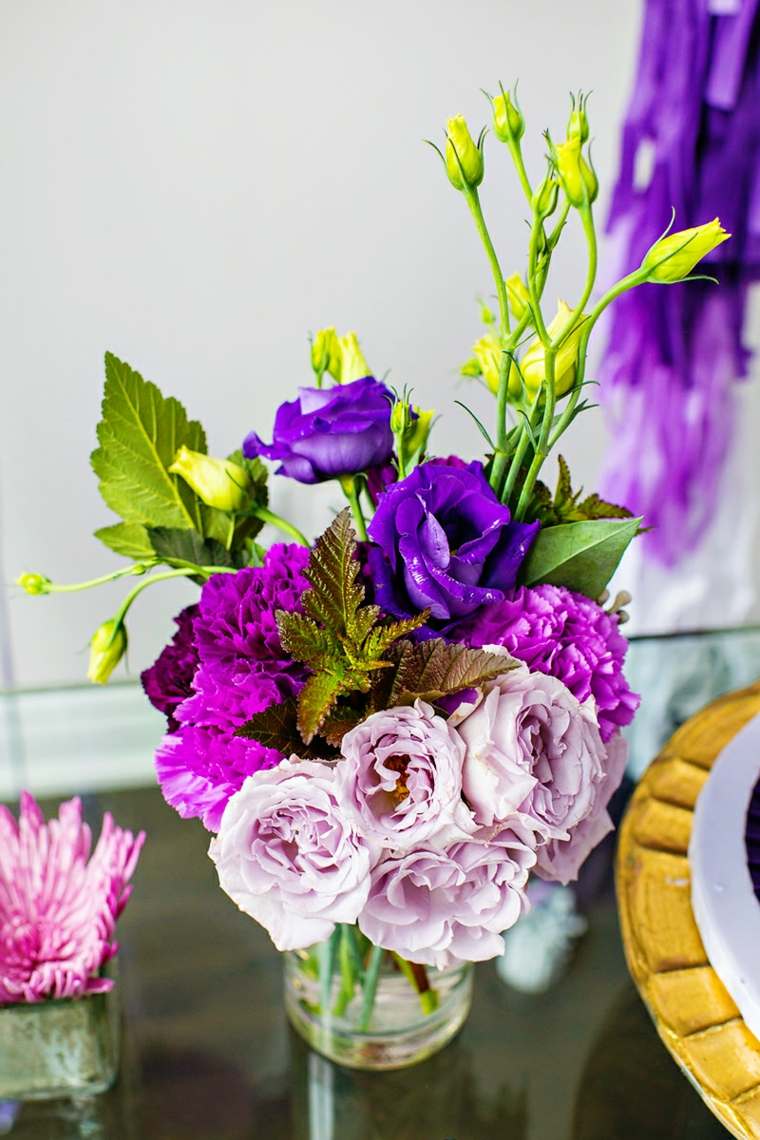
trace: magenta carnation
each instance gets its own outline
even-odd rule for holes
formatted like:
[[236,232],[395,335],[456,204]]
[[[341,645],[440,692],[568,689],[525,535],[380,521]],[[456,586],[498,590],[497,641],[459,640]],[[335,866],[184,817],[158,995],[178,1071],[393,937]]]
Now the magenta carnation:
[[178,705],[192,694],[192,680],[198,664],[198,656],[193,637],[193,620],[198,612],[198,607],[194,605],[185,608],[173,619],[178,628],[171,641],[163,650],[153,665],[140,675],[145,693],[152,704],[167,717],[170,730],[175,729],[178,724],[174,715]]
[[563,587],[543,584],[519,589],[504,600],[482,608],[475,617],[451,630],[450,637],[476,647],[499,644],[527,664],[528,668],[560,679],[582,704],[592,695],[596,705],[600,734],[606,743],[618,729],[632,721],[640,699],[629,687],[623,672],[627,643],[620,631],[617,617],[608,613],[590,599]]
[[40,808],[30,794],[22,792],[18,822],[7,808],[0,805],[0,1004],[41,1001],[48,998],[72,998],[110,990],[114,981],[101,976],[101,969],[119,950],[113,939],[117,921],[132,891],[129,885],[145,837],[117,828],[109,812],[104,817],[100,838],[91,856],[91,831],[82,819],[81,801],[76,798],[60,805],[57,818],[47,823]]
[[156,756],[157,773],[165,798],[186,818],[199,816],[210,830],[216,830],[227,800],[254,771],[270,768],[282,759],[281,754],[254,741],[234,737],[235,730],[255,714],[298,693],[306,676],[302,667],[286,654],[280,641],[276,618],[277,610],[300,611],[302,594],[310,587],[304,575],[310,552],[302,546],[277,544],[268,551],[262,566],[242,569],[234,574],[218,573],[204,585],[192,626],[192,638],[198,661],[191,683],[189,696],[174,708],[175,729],[163,739]]

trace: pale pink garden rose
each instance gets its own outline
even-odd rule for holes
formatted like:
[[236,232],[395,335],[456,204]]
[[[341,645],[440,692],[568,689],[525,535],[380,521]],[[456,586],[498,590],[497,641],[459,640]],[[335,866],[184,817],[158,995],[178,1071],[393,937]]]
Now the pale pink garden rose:
[[455,835],[474,830],[471,817],[461,799],[464,744],[456,731],[426,703],[418,700],[414,706],[403,706],[375,713],[345,735],[341,748],[343,758],[336,767],[344,799],[359,829],[375,846],[400,851],[426,843],[435,836],[440,836],[439,847]]
[[221,887],[242,910],[266,928],[279,951],[305,948],[329,938],[337,923],[354,923],[369,894],[370,847],[348,817],[341,800],[334,767],[293,757],[272,769],[260,771],[247,778],[240,789],[230,798],[222,816],[218,834],[208,851],[217,868]]
[[101,834],[93,852],[90,828],[83,822],[81,802],[77,797],[60,805],[57,817],[46,822],[41,809],[28,793],[21,794],[18,823],[9,810],[0,804],[0,1004],[38,1002],[47,999],[75,998],[110,990],[114,981],[102,975],[102,968],[119,950],[114,938],[117,921],[131,894],[130,882],[144,839],[116,826],[109,812],[104,815]]
[[479,824],[490,825],[507,820],[515,809],[529,816],[547,840],[568,841],[574,828],[595,815],[602,785],[607,786],[607,751],[601,739],[592,700],[581,704],[560,680],[540,673],[531,673],[523,664],[491,685],[481,701],[459,723],[457,729],[466,745],[463,779],[464,794]]
[[467,961],[483,961],[500,955],[505,947],[501,936],[528,908],[526,889],[528,876],[536,861],[536,835],[529,821],[515,815],[507,827],[485,829],[442,850],[430,847],[388,856],[373,869],[370,895],[358,921],[361,931],[375,944],[395,952],[410,961],[443,969]]
[[592,850],[612,831],[614,826],[607,809],[610,799],[621,783],[626,767],[628,751],[627,743],[618,732],[608,743],[604,777],[595,787],[595,799],[591,812],[571,831],[568,839],[551,839],[539,851],[536,872],[543,879],[565,884],[576,879],[581,867]]

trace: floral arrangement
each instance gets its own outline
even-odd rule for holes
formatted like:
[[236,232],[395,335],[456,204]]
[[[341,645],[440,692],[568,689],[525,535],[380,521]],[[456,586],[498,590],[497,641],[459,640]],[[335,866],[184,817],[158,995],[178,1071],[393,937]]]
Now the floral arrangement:
[[[173,638],[142,678],[146,694],[168,721],[155,763],[164,797],[184,818],[199,818],[214,836],[209,850],[225,892],[268,930],[278,949],[298,951],[327,988],[339,977],[337,1010],[361,991],[364,1027],[370,1022],[380,963],[389,954],[430,1010],[436,992],[426,970],[491,958],[503,950],[502,934],[526,912],[529,875],[566,884],[611,827],[607,807],[626,766],[622,730],[639,704],[624,678],[623,594],[608,605],[607,584],[642,522],[626,509],[575,489],[562,456],[554,491],[538,477],[548,456],[572,421],[587,409],[586,346],[599,319],[614,299],[641,284],[682,282],[706,252],[727,238],[717,221],[659,239],[633,270],[593,301],[597,256],[593,208],[599,185],[588,155],[587,100],[574,99],[564,141],[547,139],[547,168],[536,184],[527,175],[521,145],[525,122],[514,96],[502,90],[491,101],[494,135],[509,151],[525,195],[530,237],[524,272],[505,275],[484,218],[478,188],[484,176],[484,130],[475,141],[461,116],[448,121],[441,158],[446,175],[471,213],[493,277],[497,312],[482,306],[485,328],[461,372],[484,383],[496,396],[493,431],[478,421],[486,446],[482,459],[437,455],[430,438],[434,415],[374,377],[355,335],[324,328],[311,338],[312,383],[278,408],[269,443],[254,431],[226,458],[209,457],[203,427],[121,360],[107,354],[103,412],[92,462],[104,500],[120,519],[95,534],[130,563],[102,580],[134,575],[139,579],[92,639],[89,677],[103,683],[127,650],[127,611],[147,585],[185,575],[200,585],[199,600],[178,615]],[[276,474],[308,485],[333,480],[348,504],[313,543],[268,506],[266,461],[277,463]],[[546,317],[543,301],[553,253],[569,220],[581,224],[589,260],[578,298]],[[38,573],[18,579],[30,594],[95,585],[60,586]],[[263,546],[259,533],[268,522],[290,541]]]
[[60,805],[57,818],[46,822],[40,807],[28,793],[21,796],[18,821],[6,807],[0,805],[0,1005],[41,1002],[46,999],[74,998],[110,991],[114,980],[103,973],[105,965],[119,952],[114,937],[116,924],[131,894],[131,881],[145,837],[119,828],[106,812],[99,840],[91,854],[91,831],[82,819],[81,801],[76,798]]

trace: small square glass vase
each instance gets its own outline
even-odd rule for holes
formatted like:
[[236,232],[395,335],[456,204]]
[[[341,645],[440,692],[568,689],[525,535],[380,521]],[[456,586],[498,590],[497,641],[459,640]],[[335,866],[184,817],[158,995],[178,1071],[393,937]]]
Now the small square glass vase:
[[118,1070],[120,1024],[118,990],[115,986],[110,992],[77,998],[0,1006],[0,1099],[27,1100],[87,1096],[103,1092],[113,1084]]

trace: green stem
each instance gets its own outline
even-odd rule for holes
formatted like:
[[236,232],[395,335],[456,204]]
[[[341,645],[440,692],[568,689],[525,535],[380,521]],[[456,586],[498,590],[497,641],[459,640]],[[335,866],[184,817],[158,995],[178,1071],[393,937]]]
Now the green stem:
[[343,491],[351,507],[359,537],[363,541],[367,541],[368,536],[367,531],[366,524],[359,497],[357,486],[357,481],[355,476],[348,475],[340,477],[339,481]]
[[301,531],[292,524],[267,508],[262,506],[257,506],[251,510],[251,514],[263,522],[272,525],[291,537],[300,544],[307,547],[310,545],[308,540]]
[[432,1013],[439,1007],[439,997],[437,992],[430,984],[427,972],[424,966],[411,963],[393,951],[392,956],[399,969],[412,987],[418,994],[422,1011],[426,1016]]
[[525,165],[520,142],[511,138],[507,144],[521,184],[524,193],[529,203],[532,202],[533,192]]
[[508,335],[510,328],[510,323],[507,291],[504,276],[490,234],[486,225],[478,193],[476,188],[466,187],[464,193],[488,259],[494,280],[499,305],[500,317],[500,328],[502,336]]
[[562,329],[553,342],[555,348],[559,348],[562,343],[575,327],[578,321],[582,317],[584,308],[591,294],[596,277],[597,269],[597,245],[591,206],[587,205],[581,209],[581,217],[587,244],[588,256],[588,266],[585,286],[581,298]]
[[335,963],[337,944],[340,930],[336,927],[331,936],[317,947],[317,956],[319,964],[320,996],[320,1007],[323,1017],[327,1016],[330,1009],[330,1000]]
[[96,587],[127,576],[140,576],[159,563],[158,558],[142,563],[137,563],[102,576],[82,582],[62,585],[51,582],[46,586],[45,593],[54,593],[74,592]]
[[548,452],[548,441],[554,417],[555,399],[555,359],[556,349],[550,344],[545,347],[544,354],[545,376],[543,389],[544,401],[542,425],[536,449],[521,490],[515,515],[516,521],[522,521],[530,501],[534,486],[539,472]]
[[379,974],[383,955],[385,951],[381,947],[373,945],[370,952],[364,981],[362,1009],[359,1024],[359,1032],[368,1032],[371,1021],[379,978]]
[[337,1017],[342,1017],[351,1001],[354,995],[355,986],[358,979],[355,958],[351,948],[351,928],[347,925],[341,925],[338,950],[338,958],[341,981],[338,994],[333,1009],[333,1014]]
[[[140,582],[127,593],[116,612],[113,619],[114,624],[113,637],[123,624],[127,613],[132,604],[143,590],[157,582],[179,577],[189,577],[189,571],[185,568],[163,571]],[[216,572],[217,568],[205,568],[197,567],[200,571],[209,575]]]

